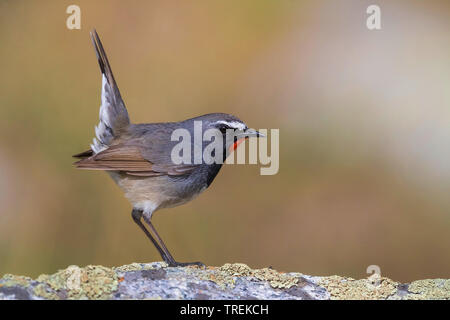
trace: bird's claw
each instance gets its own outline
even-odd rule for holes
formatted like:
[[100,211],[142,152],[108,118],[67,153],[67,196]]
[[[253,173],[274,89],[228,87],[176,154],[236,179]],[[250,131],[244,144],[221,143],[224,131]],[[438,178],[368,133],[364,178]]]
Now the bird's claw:
[[169,267],[181,267],[192,266],[196,266],[200,268],[206,269],[206,265],[201,262],[178,262],[174,261],[170,263],[169,262]]

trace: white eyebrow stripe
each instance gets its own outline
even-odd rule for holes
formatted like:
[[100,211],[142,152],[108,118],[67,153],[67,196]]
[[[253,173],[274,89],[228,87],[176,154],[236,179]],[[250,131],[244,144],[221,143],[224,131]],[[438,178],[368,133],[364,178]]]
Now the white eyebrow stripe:
[[240,122],[234,121],[229,122],[227,121],[221,120],[214,123],[217,124],[224,124],[232,128],[240,130],[244,130],[246,129],[246,125]]

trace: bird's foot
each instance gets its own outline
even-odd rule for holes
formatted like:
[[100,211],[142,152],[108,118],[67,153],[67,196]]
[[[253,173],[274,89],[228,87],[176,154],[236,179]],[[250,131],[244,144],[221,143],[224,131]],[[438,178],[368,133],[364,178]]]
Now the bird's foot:
[[207,267],[201,262],[181,262],[173,261],[169,263],[168,262],[169,267],[181,267],[192,266],[196,266],[204,269]]

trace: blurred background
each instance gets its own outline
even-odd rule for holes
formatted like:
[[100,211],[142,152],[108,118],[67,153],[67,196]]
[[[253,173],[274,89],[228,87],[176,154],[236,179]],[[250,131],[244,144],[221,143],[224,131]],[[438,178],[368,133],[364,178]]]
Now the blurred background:
[[[154,224],[178,261],[199,261],[215,266],[230,262],[243,262],[255,268],[271,266],[279,270],[318,275],[340,274],[357,278],[365,277],[368,265],[379,265],[382,274],[399,281],[450,276],[450,3],[446,1],[399,0],[395,1],[276,1],[270,0],[238,1],[48,1],[0,0],[0,272],[34,276],[54,272],[71,264],[116,266],[136,262],[161,261],[157,252],[130,218],[131,206],[106,173],[74,170],[71,155],[85,150],[91,142],[98,119],[101,77],[89,36],[93,26],[99,31],[132,122],[176,121],[210,112],[233,113],[255,128],[280,128],[280,169],[277,175],[261,176],[257,165],[224,166],[211,187],[190,204],[160,211],[154,216]],[[81,30],[66,29],[66,8],[73,3],[81,7]],[[366,7],[375,3],[381,7],[381,30],[368,31]]]

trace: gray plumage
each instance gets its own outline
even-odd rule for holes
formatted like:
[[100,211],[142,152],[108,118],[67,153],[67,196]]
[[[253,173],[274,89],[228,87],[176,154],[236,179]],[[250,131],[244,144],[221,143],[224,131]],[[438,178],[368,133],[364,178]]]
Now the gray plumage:
[[[240,120],[234,116],[222,113],[212,113],[178,122],[155,123],[145,124],[132,124],[116,83],[103,46],[98,35],[95,30],[90,33],[102,75],[102,86],[101,103],[99,115],[99,123],[95,128],[95,137],[90,149],[74,156],[80,160],[74,163],[76,167],[82,169],[106,171],[123,191],[126,197],[133,206],[132,217],[153,243],[165,261],[170,265],[180,265],[172,257],[151,223],[152,214],[158,209],[176,206],[190,201],[210,185],[218,173],[222,165],[218,163],[207,164],[203,162],[199,163],[173,163],[171,155],[172,149],[180,141],[172,141],[171,136],[175,129],[186,129],[190,134],[192,147],[195,143],[194,125],[196,121],[201,121],[202,125],[201,137],[207,129],[217,129],[218,134],[223,135],[223,152],[225,156],[230,145],[225,138],[225,129],[237,129],[243,131],[249,128]],[[158,241],[155,240],[141,222],[142,215]],[[210,142],[200,141],[203,148]],[[258,132],[252,130],[253,136],[259,136]],[[190,158],[194,158],[193,150]]]

